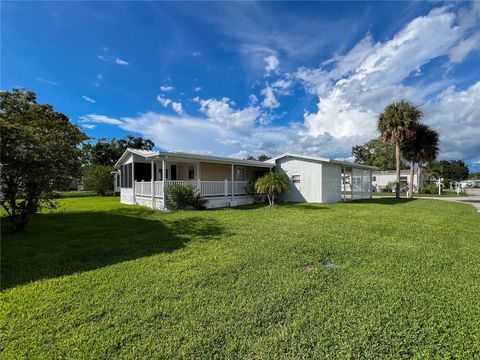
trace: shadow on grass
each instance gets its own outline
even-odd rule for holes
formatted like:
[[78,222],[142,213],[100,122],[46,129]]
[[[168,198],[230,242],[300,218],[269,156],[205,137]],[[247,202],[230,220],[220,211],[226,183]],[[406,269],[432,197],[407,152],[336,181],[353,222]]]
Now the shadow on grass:
[[289,209],[308,210],[315,210],[313,211],[320,210],[329,210],[330,208],[320,203],[303,203],[287,202],[289,203],[284,203],[280,204],[281,207]]
[[150,210],[138,209],[119,209],[108,212],[80,212],[41,214],[35,215],[25,233],[9,233],[8,219],[2,218],[1,289],[8,289],[32,281],[51,278],[94,269],[155,254],[170,252],[181,248],[188,242],[194,239],[214,239],[226,234],[225,229],[214,219],[197,216],[169,219],[159,219],[144,217],[145,213],[152,214]]
[[418,199],[402,198],[398,199],[394,197],[390,198],[391,197],[384,197],[382,198],[377,198],[360,200],[356,200],[348,202],[348,204],[375,204],[388,205],[392,205],[403,204],[415,201]]
[[[272,210],[285,208],[287,209],[310,210],[326,210],[330,209],[324,205],[326,204],[314,203],[290,202],[279,202],[272,206],[267,203],[260,203],[249,205],[236,206],[231,208],[233,210],[253,210],[261,208],[272,209]],[[225,209],[215,209],[220,211]]]

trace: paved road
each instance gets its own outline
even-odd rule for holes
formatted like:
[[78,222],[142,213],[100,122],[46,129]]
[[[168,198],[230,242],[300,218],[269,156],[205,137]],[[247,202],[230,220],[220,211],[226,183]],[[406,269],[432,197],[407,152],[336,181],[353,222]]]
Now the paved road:
[[468,196],[466,197],[425,197],[421,199],[433,199],[446,201],[450,201],[470,204],[476,208],[479,213],[480,213],[480,189],[467,189],[466,191]]
[[475,188],[477,189],[467,189],[466,191],[468,196],[466,197],[442,198],[435,198],[437,199],[454,201],[457,202],[470,204],[476,208],[479,213],[480,213],[480,189]]

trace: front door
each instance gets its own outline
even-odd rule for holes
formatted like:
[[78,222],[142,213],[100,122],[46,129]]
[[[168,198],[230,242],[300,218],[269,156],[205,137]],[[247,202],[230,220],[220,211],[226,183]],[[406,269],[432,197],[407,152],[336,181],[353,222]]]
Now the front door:
[[171,176],[170,180],[177,180],[177,165],[173,164],[171,166]]

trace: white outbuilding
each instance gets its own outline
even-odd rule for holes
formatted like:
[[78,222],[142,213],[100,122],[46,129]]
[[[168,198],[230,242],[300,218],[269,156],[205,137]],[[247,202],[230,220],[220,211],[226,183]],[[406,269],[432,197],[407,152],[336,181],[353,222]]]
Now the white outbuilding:
[[275,171],[285,173],[291,181],[290,191],[281,195],[281,200],[292,202],[330,203],[348,200],[370,199],[372,195],[372,171],[377,168],[364,165],[318,157],[293,154],[286,154],[267,160],[275,166]]

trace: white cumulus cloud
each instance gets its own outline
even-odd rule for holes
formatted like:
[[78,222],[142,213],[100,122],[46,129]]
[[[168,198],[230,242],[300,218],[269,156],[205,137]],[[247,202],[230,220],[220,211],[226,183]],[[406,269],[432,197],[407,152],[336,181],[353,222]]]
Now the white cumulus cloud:
[[264,97],[264,99],[261,106],[272,109],[277,108],[281,105],[280,104],[277,99],[274,93],[274,91],[272,87],[267,85],[261,92],[261,93]]
[[82,98],[86,101],[92,103],[96,103],[96,100],[95,100],[88,96],[84,95],[82,95]]
[[211,98],[206,100],[198,98],[193,99],[200,104],[200,111],[207,116],[210,121],[223,126],[228,129],[233,130],[239,133],[246,134],[250,133],[253,126],[260,113],[259,107],[249,106],[239,110],[233,108],[234,104],[227,98],[223,98],[219,100]]
[[116,59],[115,57],[115,63],[116,63],[120,65],[129,65],[129,61],[128,63],[127,61],[117,57]]
[[276,71],[279,65],[279,61],[277,57],[273,55],[271,55],[264,58],[265,64],[266,62],[265,70],[268,76],[269,75],[272,74],[271,73]]

